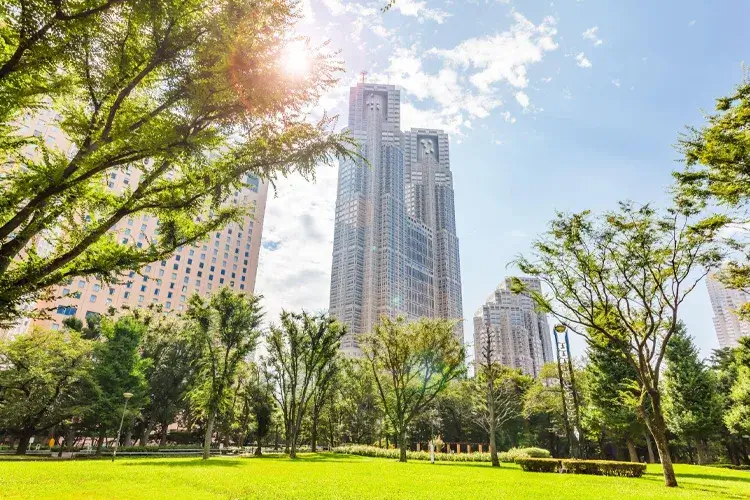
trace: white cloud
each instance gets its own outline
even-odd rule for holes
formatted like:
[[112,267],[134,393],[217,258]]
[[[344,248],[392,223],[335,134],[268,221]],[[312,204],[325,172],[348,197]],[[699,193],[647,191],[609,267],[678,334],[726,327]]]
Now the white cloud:
[[603,40],[599,38],[598,33],[598,26],[593,27],[586,30],[582,33],[582,37],[593,42],[594,46],[599,46],[603,44]]
[[387,38],[394,33],[390,30],[381,25],[376,24],[376,25],[371,26],[371,31],[378,36],[382,37],[383,38]]
[[616,79],[612,79],[612,83],[614,86],[619,88],[621,84],[619,79],[615,78]]
[[583,52],[579,52],[575,57],[577,65],[578,66],[584,68],[588,68],[592,67],[592,63],[586,58]]
[[513,15],[516,22],[510,30],[493,36],[467,39],[452,49],[431,49],[430,53],[441,56],[454,65],[464,68],[472,68],[476,70],[470,77],[470,81],[482,91],[488,92],[495,83],[505,81],[516,88],[524,88],[528,85],[527,68],[530,64],[541,62],[545,52],[555,50],[558,46],[554,38],[557,33],[556,22],[553,17],[546,17],[539,25],[535,25],[516,11]]
[[278,182],[277,197],[269,192],[263,231],[263,246],[261,250],[255,292],[264,296],[263,304],[267,322],[278,321],[279,314],[282,309],[320,311],[328,308],[329,302],[330,273],[337,183],[337,168],[320,167],[317,172],[317,182],[308,182],[298,176]]
[[523,108],[527,108],[529,106],[530,102],[528,95],[524,92],[520,91],[516,93],[515,97],[518,102]]
[[407,0],[398,0],[393,7],[395,11],[399,11],[402,15],[412,17],[417,17],[419,22],[424,22],[424,20],[430,20],[440,24],[444,23],[447,18],[451,16],[449,13],[440,9],[432,8],[427,7],[427,1]]
[[337,16],[341,15],[347,11],[347,9],[344,5],[341,0],[322,0],[322,3],[327,7],[329,11],[333,16]]
[[552,77],[544,77],[540,79],[542,80],[541,81],[545,83],[548,83],[552,81]]
[[696,24],[696,20],[692,20],[688,23],[688,27],[692,27]]

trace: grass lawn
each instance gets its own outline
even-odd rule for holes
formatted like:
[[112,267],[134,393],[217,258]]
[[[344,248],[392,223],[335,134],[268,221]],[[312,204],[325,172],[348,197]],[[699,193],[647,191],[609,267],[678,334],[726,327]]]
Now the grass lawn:
[[294,461],[284,458],[213,458],[206,462],[192,458],[121,459],[113,464],[108,460],[50,461],[0,460],[0,498],[26,498],[87,499],[110,498],[181,499],[298,498],[323,499],[354,498],[361,500],[384,498],[432,499],[437,498],[491,498],[515,500],[548,498],[561,499],[643,499],[654,498],[697,499],[750,499],[750,472],[684,465],[676,465],[680,488],[674,489],[664,488],[659,466],[649,465],[648,473],[640,479],[522,472],[517,466],[506,464],[496,470],[485,464],[409,462],[405,464],[383,459],[327,454],[307,454]]

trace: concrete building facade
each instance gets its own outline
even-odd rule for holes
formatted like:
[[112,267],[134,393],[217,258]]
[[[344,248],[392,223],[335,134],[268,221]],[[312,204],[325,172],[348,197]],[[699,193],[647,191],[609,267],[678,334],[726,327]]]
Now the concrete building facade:
[[[179,312],[185,309],[188,297],[196,292],[205,296],[225,286],[239,292],[252,293],[254,290],[268,188],[268,184],[251,175],[247,175],[245,181],[248,187],[234,194],[229,202],[248,207],[249,213],[241,222],[231,223],[221,231],[212,234],[205,240],[192,246],[181,247],[168,259],[150,264],[126,274],[118,284],[106,284],[93,278],[75,278],[54,289],[53,296],[58,298],[52,301],[29,304],[29,308],[48,310],[47,319],[23,319],[13,328],[0,333],[0,337],[8,337],[23,333],[33,326],[55,329],[61,328],[63,320],[74,315],[85,322],[86,315],[106,313],[110,307],[143,307],[149,304],[161,304],[166,312]],[[141,247],[159,237],[159,221],[154,217],[146,215],[122,219],[112,230],[122,244],[130,244]],[[64,135],[54,126],[55,118],[52,112],[42,112],[37,116],[27,118],[22,125],[24,133],[33,133],[63,151],[68,151],[72,146]],[[106,181],[109,189],[119,193],[138,184],[139,171],[126,167],[109,172]],[[45,252],[43,240],[36,243],[38,252]]]
[[[462,306],[459,250],[456,232],[452,177],[450,169],[448,135],[439,130],[417,129],[402,133],[400,129],[400,92],[392,85],[361,83],[350,89],[349,130],[359,143],[359,151],[367,161],[345,161],[340,164],[336,209],[329,312],[349,326],[349,334],[342,340],[342,351],[353,356],[360,354],[355,335],[370,331],[381,316],[462,318]],[[462,339],[463,331],[460,325],[455,334]]]
[[[511,278],[506,278],[493,292],[476,312],[473,318],[474,326],[474,359],[476,363],[483,359],[482,354],[488,335],[492,350],[492,360],[506,366],[519,369],[526,374],[536,377],[545,363],[553,361],[553,349],[546,315],[536,311],[534,301],[527,294],[516,294],[511,291]],[[521,278],[530,289],[541,291],[541,283],[537,278]]]
[[740,320],[735,311],[750,301],[750,294],[740,290],[727,288],[717,280],[714,274],[709,274],[706,283],[714,315],[713,320],[716,335],[721,348],[730,347],[736,347],[740,338],[750,335],[750,322]]

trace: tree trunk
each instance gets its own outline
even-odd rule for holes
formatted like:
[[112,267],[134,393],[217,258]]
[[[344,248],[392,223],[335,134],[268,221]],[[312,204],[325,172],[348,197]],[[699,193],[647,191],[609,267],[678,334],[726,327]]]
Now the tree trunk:
[[127,428],[125,429],[124,434],[124,439],[123,446],[127,447],[132,446],[132,439],[133,427],[132,422],[128,422]]
[[68,453],[72,453],[74,445],[75,437],[75,431],[73,425],[70,425],[67,429],[65,441]]
[[639,462],[639,460],[636,449],[635,444],[632,437],[628,436],[626,439],[626,443],[629,455],[630,462]]
[[655,442],[660,458],[662,464],[665,483],[666,487],[677,487],[677,482],[672,461],[668,446],[668,441],[666,435],[666,428],[660,404],[658,400],[659,395],[654,396],[652,393],[653,416],[650,419],[650,423],[649,427]]
[[406,434],[405,426],[402,425],[401,430],[398,437],[399,439],[400,455],[399,462],[407,462]]
[[97,456],[101,456],[105,437],[105,429],[101,428],[103,429],[100,429],[98,438],[96,451],[95,455]]
[[[257,434],[257,447],[255,451],[255,456],[262,456],[262,437],[259,431]],[[278,432],[277,434],[277,440],[278,438]],[[277,449],[278,447],[278,443],[276,447]]]
[[207,423],[204,439],[203,456],[203,460],[208,460],[210,457],[210,449],[212,438],[213,430],[215,419],[215,412],[211,410]]
[[311,451],[315,453],[317,450],[317,441],[318,419],[319,419],[318,412],[313,408],[313,414],[311,432]]
[[167,446],[168,431],[168,427],[169,425],[166,421],[161,423],[161,433],[160,446],[163,447]]
[[644,436],[646,443],[648,453],[648,457],[649,463],[655,463],[655,457],[654,452],[651,441],[651,438],[648,432],[644,432]]
[[28,449],[29,444],[30,440],[33,435],[34,431],[33,429],[23,429],[20,434],[18,443],[15,454],[18,455],[25,455]]
[[709,461],[708,456],[706,442],[702,439],[698,439],[696,442],[697,455],[698,459],[698,464],[703,465]]

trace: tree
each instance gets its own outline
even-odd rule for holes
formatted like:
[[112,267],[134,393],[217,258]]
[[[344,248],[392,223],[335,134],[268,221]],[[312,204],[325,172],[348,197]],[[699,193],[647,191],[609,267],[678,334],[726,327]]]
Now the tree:
[[481,348],[481,359],[477,360],[477,368],[472,389],[473,416],[475,421],[489,436],[489,445],[492,467],[499,467],[496,440],[498,431],[502,425],[516,417],[520,411],[520,397],[513,382],[507,375],[509,370],[494,360],[492,336],[490,332],[490,326],[487,325]]
[[361,444],[371,444],[375,442],[380,434],[380,427],[379,423],[382,417],[382,413],[375,381],[371,371],[365,360],[357,358],[355,359],[344,360],[344,366],[338,389],[341,405],[343,428],[343,434],[346,441]]
[[148,402],[142,410],[143,423],[141,445],[145,445],[152,430],[159,423],[161,431],[161,446],[166,446],[168,426],[174,421],[195,381],[196,362],[200,353],[187,328],[185,322],[174,318],[155,315],[147,318],[147,326],[141,346],[141,357],[149,362],[144,373],[147,384]]
[[[741,338],[737,347],[733,348],[723,348],[714,351],[711,360],[711,366],[716,382],[716,395],[720,402],[722,418],[721,437],[729,459],[735,465],[745,464],[750,466],[750,456],[748,452],[748,442],[744,437],[745,433],[732,432],[727,425],[727,417],[734,403],[732,399],[732,389],[737,381],[739,368],[742,364],[743,358],[750,361],[750,342]],[[750,366],[749,361],[746,366]]]
[[196,408],[205,416],[206,422],[204,441],[203,460],[210,458],[210,447],[216,420],[226,408],[228,403],[226,399],[235,381],[235,376],[242,361],[256,347],[262,316],[260,302],[261,297],[232,292],[228,288],[223,288],[206,300],[196,294],[190,297],[186,316],[192,323],[197,344],[201,350],[198,362],[198,383],[191,392],[191,400]]
[[138,350],[146,330],[146,324],[131,313],[114,320],[106,317],[102,322],[102,341],[96,344],[94,350],[94,359],[93,376],[100,390],[99,396],[89,410],[86,418],[89,428],[95,429],[98,435],[97,454],[101,454],[105,437],[117,429],[123,414],[124,393],[134,394],[129,401],[127,419],[131,420],[149,400],[145,372],[148,362],[140,357]]
[[731,388],[730,397],[730,405],[727,412],[724,416],[724,422],[731,432],[738,434],[744,437],[750,434],[750,338],[743,336],[734,352],[734,363],[736,371],[736,378]]
[[519,279],[514,282],[514,291],[529,293],[541,309],[552,314],[591,344],[597,344],[597,335],[608,342],[601,347],[621,351],[635,370],[640,391],[638,405],[646,416],[646,422],[661,456],[666,486],[677,486],[668,447],[660,384],[662,366],[667,346],[678,327],[680,308],[684,300],[711,268],[717,265],[723,256],[714,240],[726,221],[721,217],[709,218],[699,222],[695,220],[702,206],[683,201],[661,213],[647,205],[637,206],[633,203],[621,203],[619,209],[594,218],[588,211],[572,215],[558,214],[546,234],[534,242],[532,260],[520,257],[515,261],[522,272],[540,278],[550,292],[544,293],[528,290]]
[[565,452],[565,445],[572,444],[562,440],[568,438],[566,418],[563,411],[561,387],[559,383],[557,363],[546,363],[542,368],[533,383],[524,394],[522,414],[529,422],[529,427],[537,431],[537,435],[532,443],[549,449],[553,456],[559,456]]
[[58,332],[33,329],[30,333],[18,337],[11,341],[0,344],[0,427],[20,437],[16,453],[20,455],[25,454],[31,437],[40,432],[45,432],[66,420],[81,416],[96,393],[96,388],[90,376],[92,343],[83,339],[75,332]]
[[683,324],[679,325],[666,351],[665,394],[664,407],[668,429],[688,441],[692,441],[696,444],[699,465],[709,462],[708,449],[709,440],[719,434],[721,410],[717,392],[716,382],[712,374],[698,356],[698,350]]
[[[602,345],[606,345],[606,339],[599,337],[597,342],[588,346],[587,353],[589,361],[585,368],[587,384],[585,384],[584,399],[586,403],[583,415],[584,427],[597,427],[616,439],[623,439],[626,444],[631,462],[640,462],[634,443],[644,432],[643,421],[639,419],[636,406],[640,395],[640,390],[637,385],[637,374],[622,352],[613,348],[603,348]],[[600,448],[604,454],[604,437],[600,431]]]
[[[684,157],[685,169],[680,172],[674,172],[677,193],[684,198],[725,206],[733,212],[730,220],[737,233],[727,238],[727,242],[731,248],[744,254],[744,261],[730,260],[719,275],[719,279],[731,288],[750,290],[750,266],[747,261],[750,254],[746,232],[743,228],[747,220],[747,210],[750,199],[750,180],[747,175],[747,169],[750,162],[750,137],[747,132],[750,121],[750,80],[746,77],[730,95],[716,99],[716,113],[705,116],[707,123],[704,127],[689,127],[679,138],[678,149]],[[745,304],[736,311],[746,319],[750,317],[750,305]]]
[[[270,181],[295,172],[312,179],[316,167],[333,163],[336,156],[349,157],[358,155],[348,134],[332,132],[335,118],[326,117],[312,124],[304,111],[335,83],[342,69],[338,61],[323,48],[310,47],[310,67],[303,77],[291,75],[281,63],[286,45],[294,41],[297,2],[290,0],[229,1],[207,0],[169,0],[151,3],[134,0],[62,0],[54,2],[15,1],[0,14],[0,156],[5,166],[0,184],[0,326],[11,324],[24,314],[23,305],[34,299],[53,298],[49,288],[73,277],[92,277],[114,284],[125,272],[168,257],[180,246],[192,244],[249,212],[247,207],[231,202],[236,191],[249,185],[249,174]],[[123,219],[147,215],[159,218],[159,235],[142,246],[120,232],[118,224]],[[52,122],[73,145],[51,145],[22,126],[23,118],[44,111],[50,113]],[[107,178],[130,175],[132,183],[117,192],[108,188]],[[38,243],[45,242],[45,252],[36,251]]]
[[280,324],[271,326],[266,340],[269,354],[268,360],[276,380],[275,397],[281,408],[284,422],[289,458],[295,458],[300,430],[311,400],[322,384],[327,384],[326,378],[335,373],[334,365],[338,355],[341,339],[346,333],[346,327],[327,314],[291,313],[283,310],[280,317]]
[[273,395],[274,390],[272,376],[269,374],[267,365],[263,364],[254,364],[251,368],[251,377],[248,381],[249,385],[246,394],[248,401],[250,411],[255,421],[255,426],[254,430],[257,446],[254,454],[257,456],[262,456],[262,441],[267,435],[271,428],[275,406]]
[[341,359],[337,357],[326,365],[319,373],[313,390],[311,410],[311,415],[312,419],[311,426],[311,451],[316,453],[317,449],[319,420],[322,411],[328,401],[328,395],[333,389],[341,369]]
[[407,434],[409,426],[415,417],[428,408],[435,399],[446,387],[448,383],[465,373],[465,352],[461,341],[455,337],[455,321],[423,318],[414,322],[408,322],[402,317],[391,319],[384,316],[371,332],[362,336],[360,342],[365,357],[369,362],[384,412],[397,435],[401,462],[406,462]]

